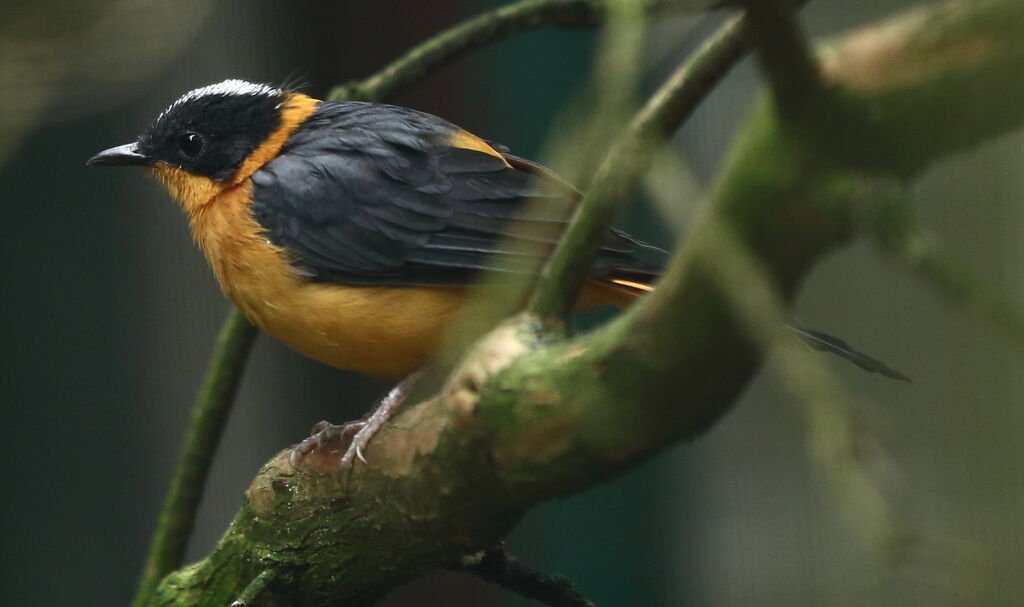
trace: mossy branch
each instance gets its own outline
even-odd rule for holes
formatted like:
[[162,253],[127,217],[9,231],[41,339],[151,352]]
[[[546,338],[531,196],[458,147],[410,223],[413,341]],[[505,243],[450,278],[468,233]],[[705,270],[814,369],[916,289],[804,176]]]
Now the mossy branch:
[[[265,466],[251,485],[240,513],[208,559],[170,575],[160,586],[152,605],[221,605],[229,603],[268,567],[276,572],[275,583],[260,596],[267,605],[368,605],[395,585],[497,543],[528,508],[543,500],[569,494],[613,476],[655,452],[704,428],[728,409],[759,367],[761,349],[738,320],[696,237],[678,249],[657,291],[613,322],[583,337],[551,343],[537,338],[535,322],[521,317],[505,323],[471,350],[436,397],[410,406],[387,424],[367,450],[368,466],[357,466],[347,479],[337,474],[335,457],[310,457],[300,471],[290,467],[285,450]],[[833,133],[863,132],[863,137],[842,140],[853,151],[843,156],[805,154],[768,104],[762,104],[744,127],[723,168],[710,203],[690,232],[700,236],[703,222],[722,222],[765,271],[785,306],[791,302],[802,278],[821,257],[856,234],[874,202],[868,184],[872,168],[906,175],[932,161],[1019,126],[1024,118],[1024,82],[1014,76],[1024,70],[1024,0],[963,1],[924,9],[840,39],[822,52],[821,75],[853,105],[861,107],[854,130],[839,117]]]

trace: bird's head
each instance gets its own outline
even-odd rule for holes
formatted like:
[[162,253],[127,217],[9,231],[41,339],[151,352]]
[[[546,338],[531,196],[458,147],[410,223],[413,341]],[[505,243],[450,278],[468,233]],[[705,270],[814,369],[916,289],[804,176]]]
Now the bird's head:
[[160,179],[189,212],[204,204],[226,189],[239,183],[277,154],[284,141],[294,128],[311,113],[316,101],[302,94],[240,80],[226,80],[187,92],[162,112],[136,141],[102,151],[88,160],[89,165],[148,167]]

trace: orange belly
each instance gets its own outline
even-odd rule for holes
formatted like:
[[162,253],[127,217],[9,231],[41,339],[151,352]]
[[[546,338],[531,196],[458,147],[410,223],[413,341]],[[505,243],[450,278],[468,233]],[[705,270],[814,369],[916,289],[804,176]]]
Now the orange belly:
[[458,314],[465,294],[462,288],[426,288],[356,287],[328,284],[305,283],[292,292],[270,299],[254,301],[244,293],[233,293],[233,299],[259,327],[300,353],[333,366],[384,379],[398,379],[422,367],[438,348],[444,333]]
[[[277,293],[275,297],[255,300],[246,293],[236,292],[231,296],[254,323],[293,349],[311,358],[336,367],[383,379],[399,379],[423,367],[438,350],[446,332],[457,318],[467,295],[465,287],[362,287],[317,283],[303,283],[286,293]],[[592,282],[581,297],[581,309],[624,303],[622,291]]]

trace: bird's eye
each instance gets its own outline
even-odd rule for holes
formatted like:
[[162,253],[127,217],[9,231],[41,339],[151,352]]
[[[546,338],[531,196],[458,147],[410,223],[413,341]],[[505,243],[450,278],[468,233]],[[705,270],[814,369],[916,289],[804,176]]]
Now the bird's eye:
[[177,144],[182,153],[189,158],[196,158],[201,154],[205,147],[205,142],[202,136],[193,132],[186,132],[179,135]]

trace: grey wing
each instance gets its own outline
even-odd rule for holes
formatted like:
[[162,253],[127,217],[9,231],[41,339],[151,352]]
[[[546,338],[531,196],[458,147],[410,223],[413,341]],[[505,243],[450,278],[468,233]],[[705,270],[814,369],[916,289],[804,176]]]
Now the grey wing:
[[[253,175],[253,214],[272,241],[292,253],[297,270],[315,280],[354,284],[419,285],[470,284],[480,270],[498,270],[510,276],[532,275],[559,239],[579,198],[578,192],[541,166],[510,156],[508,162],[500,156],[452,145],[452,136],[461,130],[439,118],[389,105],[351,103],[325,103],[289,140],[279,156]],[[641,244],[620,233],[611,231],[595,265],[595,275],[637,272],[653,277],[658,269],[634,258],[633,253]]]

